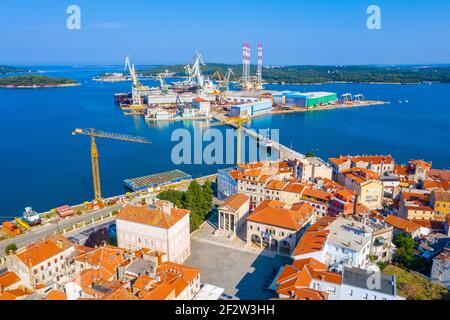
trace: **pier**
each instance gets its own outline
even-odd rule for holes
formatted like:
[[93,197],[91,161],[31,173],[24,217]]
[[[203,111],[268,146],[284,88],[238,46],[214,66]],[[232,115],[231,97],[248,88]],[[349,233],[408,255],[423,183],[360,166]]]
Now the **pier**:
[[[296,159],[301,158],[305,158],[306,156],[276,141],[270,140],[272,144],[272,148],[277,151],[279,156],[279,160]],[[254,130],[250,128],[242,127],[239,128],[238,124],[224,122],[225,116],[223,115],[217,115],[213,117],[217,121],[241,131],[248,136],[258,140],[262,141],[267,138],[258,133]]]

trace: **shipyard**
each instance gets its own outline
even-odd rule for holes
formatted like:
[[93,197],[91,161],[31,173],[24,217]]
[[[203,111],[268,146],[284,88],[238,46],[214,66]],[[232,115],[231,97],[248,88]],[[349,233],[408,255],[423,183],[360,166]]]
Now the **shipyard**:
[[210,77],[205,76],[201,70],[205,63],[201,54],[197,52],[192,60],[192,64],[184,65],[185,78],[181,79],[174,79],[174,73],[167,70],[152,77],[160,85],[151,87],[142,84],[135,65],[131,61],[128,55],[125,60],[125,68],[128,72],[128,76],[121,73],[121,79],[131,79],[131,91],[127,93],[114,93],[114,100],[127,116],[143,116],[148,121],[207,120],[206,121],[222,118],[253,118],[265,115],[346,108],[380,105],[389,103],[366,99],[365,95],[361,93],[354,94],[346,92],[339,95],[332,92],[305,92],[265,89],[265,84],[263,76],[263,45],[259,42],[256,75],[251,75],[251,51],[250,44],[245,42],[243,46],[242,77],[236,81],[231,81],[231,77],[236,73],[229,67],[224,74],[219,69]]

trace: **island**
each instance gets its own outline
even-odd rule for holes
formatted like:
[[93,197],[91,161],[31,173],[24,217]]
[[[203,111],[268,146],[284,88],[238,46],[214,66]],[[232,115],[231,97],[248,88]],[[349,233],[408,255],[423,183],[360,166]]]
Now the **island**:
[[[263,78],[266,83],[277,84],[311,84],[334,83],[372,83],[401,84],[436,83],[450,83],[450,67],[443,65],[424,66],[420,65],[412,66],[342,66],[308,66],[264,66],[263,71]],[[202,67],[203,75],[212,77],[217,71],[223,75],[230,67],[234,72],[234,76],[231,77],[230,81],[238,81],[242,75],[242,64],[235,64],[209,63]],[[186,76],[185,72],[184,65],[175,65],[171,66],[160,66],[149,69],[139,71],[139,73],[145,76],[156,76],[161,73],[168,72],[173,72],[175,77]],[[251,65],[251,74],[256,75],[257,66]]]
[[0,78],[0,88],[43,88],[64,87],[80,85],[75,80],[66,78],[55,77],[51,77],[36,75],[25,75],[21,76],[16,76],[6,77]]

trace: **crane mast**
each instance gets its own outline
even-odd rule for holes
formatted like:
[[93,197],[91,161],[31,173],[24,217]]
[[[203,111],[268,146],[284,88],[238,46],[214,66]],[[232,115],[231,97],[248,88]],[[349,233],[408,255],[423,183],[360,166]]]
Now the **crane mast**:
[[95,138],[104,138],[132,142],[149,144],[151,142],[149,140],[143,137],[121,134],[111,133],[97,130],[92,128],[88,129],[80,129],[76,128],[72,133],[73,135],[77,135],[81,134],[90,136],[91,140],[91,154],[92,170],[94,193],[95,199],[93,199],[99,203],[102,203],[101,186],[100,179],[99,158],[99,154]]

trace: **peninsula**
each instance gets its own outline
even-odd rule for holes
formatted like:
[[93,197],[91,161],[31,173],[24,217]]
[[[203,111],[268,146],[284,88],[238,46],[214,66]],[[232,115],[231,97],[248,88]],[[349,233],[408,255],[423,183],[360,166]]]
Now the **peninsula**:
[[[450,83],[450,67],[437,65],[429,66],[342,66],[301,66],[264,66],[264,81],[268,83],[277,84],[311,84],[334,83],[363,83],[410,84],[414,84],[426,82]],[[232,69],[234,73],[230,80],[235,81],[239,80],[242,76],[242,65],[232,64],[209,63],[202,67],[204,76],[211,76],[215,75],[217,70],[220,74],[225,74],[228,68]],[[173,72],[175,76],[185,76],[185,72],[184,65],[174,65],[170,66],[161,66],[149,69],[138,71],[142,76],[156,76],[161,73],[168,72]],[[256,73],[257,65],[250,65],[250,73]]]

